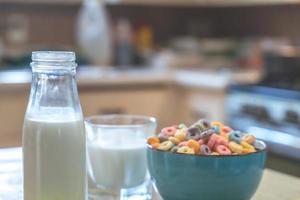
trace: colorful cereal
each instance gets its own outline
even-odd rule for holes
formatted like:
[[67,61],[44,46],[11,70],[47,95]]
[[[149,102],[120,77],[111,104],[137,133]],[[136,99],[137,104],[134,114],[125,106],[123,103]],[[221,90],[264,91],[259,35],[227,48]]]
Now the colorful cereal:
[[212,152],[210,148],[206,145],[201,145],[200,150],[201,148],[201,154],[206,155],[210,155]]
[[166,141],[162,143],[158,146],[158,148],[156,149],[167,151],[171,149],[171,148],[175,146],[174,143],[173,143],[170,141]]
[[231,127],[227,126],[220,122],[216,121],[210,123],[206,120],[201,119],[189,127],[183,124],[176,125],[164,128],[158,136],[159,137],[152,137],[148,138],[147,143],[153,148],[164,151],[169,151],[174,153],[191,154],[195,154],[210,156],[239,155],[252,153],[263,150],[266,148],[263,142],[259,141],[253,135],[244,133],[240,131],[234,130]]
[[230,149],[223,145],[218,145],[216,148],[216,152],[220,154],[221,155],[231,155],[232,153],[230,150]]
[[189,154],[195,154],[194,150],[193,149],[186,146],[182,146],[184,147],[180,147],[177,151],[178,153]]
[[242,139],[244,141],[248,143],[249,144],[253,144],[254,143],[256,139],[255,136],[248,134],[247,134],[243,136]]
[[169,141],[170,141],[175,144],[177,145],[178,144],[181,142],[178,138],[174,137],[169,137]]
[[178,129],[174,126],[170,127],[163,128],[161,132],[167,135],[168,136],[174,136]]
[[236,143],[240,144],[240,143],[242,140],[242,133],[239,131],[232,131],[229,135],[229,140],[232,141],[236,142]]
[[200,147],[199,143],[195,140],[190,140],[187,142],[187,146],[193,149],[196,154],[199,154],[200,152]]
[[187,129],[185,128],[181,129],[176,131],[178,132],[175,133],[175,137],[181,141],[184,141],[186,138],[187,133]]
[[243,147],[240,145],[232,141],[230,141],[228,146],[230,150],[234,153],[241,154],[243,151]]

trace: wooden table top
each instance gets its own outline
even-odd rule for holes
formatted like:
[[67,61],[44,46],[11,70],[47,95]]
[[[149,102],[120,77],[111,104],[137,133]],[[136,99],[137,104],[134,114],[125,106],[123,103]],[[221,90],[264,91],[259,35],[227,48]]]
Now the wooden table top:
[[268,169],[266,169],[261,183],[258,190],[253,199],[254,200],[300,200],[300,178],[295,177],[281,173]]
[[[1,149],[0,147],[0,199],[11,200],[20,200],[21,198],[22,189],[21,185],[22,181],[22,175],[21,152],[21,148],[17,148]],[[266,169],[261,183],[258,190],[252,200],[300,200],[300,178],[277,172],[277,171]],[[160,198],[155,194],[153,200],[159,200]]]

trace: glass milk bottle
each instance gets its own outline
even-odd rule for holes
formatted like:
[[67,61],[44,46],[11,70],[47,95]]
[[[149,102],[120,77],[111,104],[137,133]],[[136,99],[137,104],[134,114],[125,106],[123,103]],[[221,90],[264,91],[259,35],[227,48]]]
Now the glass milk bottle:
[[24,200],[86,200],[86,142],[83,118],[79,100],[75,78],[76,69],[75,56],[74,52],[33,52],[31,65],[32,69],[32,82],[29,102],[25,117],[23,131],[23,150],[24,184]]

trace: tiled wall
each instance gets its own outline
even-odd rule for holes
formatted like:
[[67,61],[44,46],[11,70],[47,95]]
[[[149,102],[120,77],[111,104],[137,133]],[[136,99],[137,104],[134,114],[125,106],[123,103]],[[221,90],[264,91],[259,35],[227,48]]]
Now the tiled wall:
[[[186,8],[178,7],[153,7],[131,6],[108,6],[109,12],[113,21],[121,17],[125,17],[130,19],[134,25],[145,23],[152,25],[155,32],[155,39],[157,43],[165,43],[170,38],[177,35],[192,34],[200,36],[225,36],[232,37],[255,36],[279,36],[300,37],[300,6],[292,5],[284,6],[247,7],[223,8],[203,8],[197,7]],[[79,5],[57,5],[9,4],[0,3],[0,35],[5,41],[6,35],[7,21],[9,17],[16,14],[28,18],[29,24],[29,35],[28,42],[22,45],[22,48],[32,47],[39,47],[54,48],[64,46],[76,49],[76,18],[78,13]],[[8,47],[12,44],[7,44]]]

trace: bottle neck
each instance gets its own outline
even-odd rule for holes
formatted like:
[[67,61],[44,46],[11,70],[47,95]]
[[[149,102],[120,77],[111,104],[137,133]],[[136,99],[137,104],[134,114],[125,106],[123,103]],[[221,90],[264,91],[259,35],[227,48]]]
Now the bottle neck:
[[80,114],[81,116],[81,111],[78,94],[77,87],[75,79],[76,69],[75,71],[76,66],[75,63],[49,63],[34,62],[31,64],[32,68],[32,81],[30,97],[27,113],[33,115],[42,113],[46,110],[46,112],[50,112],[60,110],[68,110],[68,114]]

